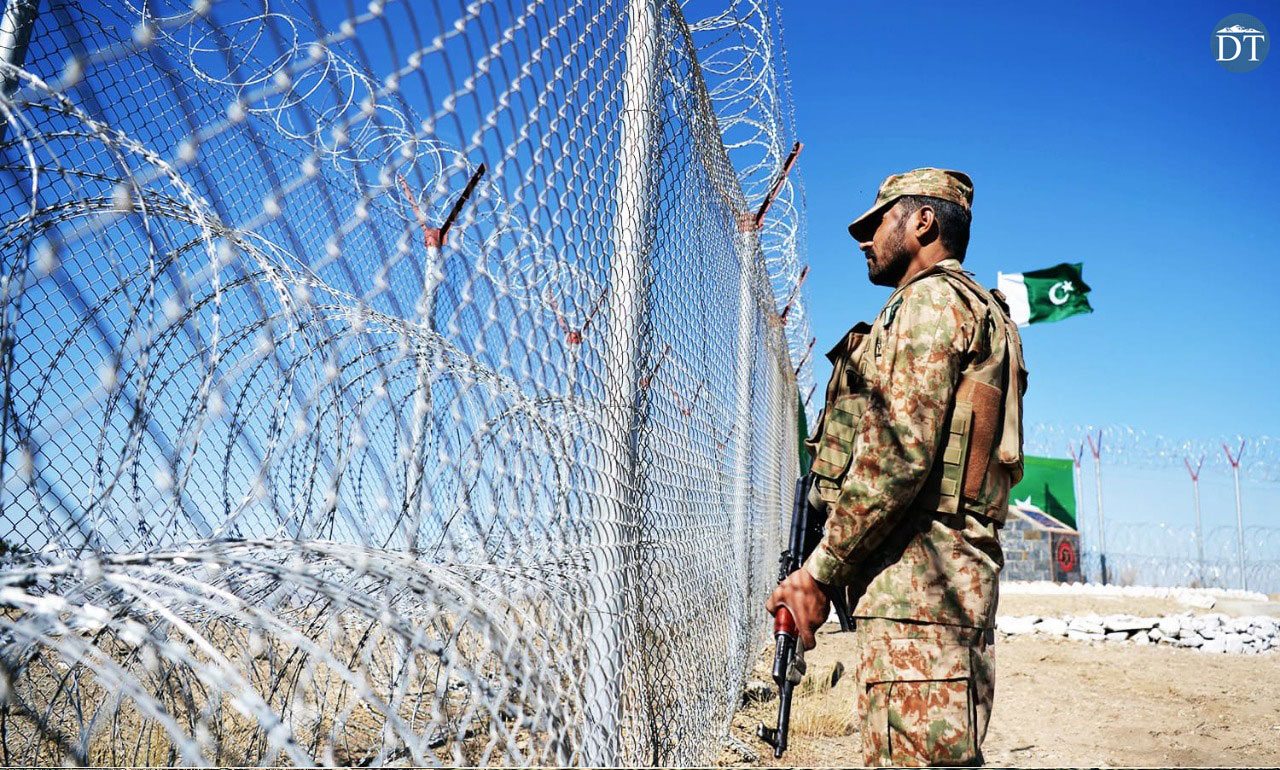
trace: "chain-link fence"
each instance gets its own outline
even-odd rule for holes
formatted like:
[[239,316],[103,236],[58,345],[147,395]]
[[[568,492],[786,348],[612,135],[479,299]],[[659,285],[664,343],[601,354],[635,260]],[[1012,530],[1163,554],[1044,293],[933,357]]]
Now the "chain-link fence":
[[[0,758],[11,764],[683,764],[707,762],[720,748],[746,672],[767,631],[762,607],[796,468],[797,395],[810,389],[807,321],[800,286],[803,194],[795,174],[781,175],[794,139],[777,7],[766,1],[339,2],[8,1],[0,42],[4,206],[0,221],[0,358],[4,385],[0,457],[0,532],[7,555],[0,590]],[[761,225],[756,216],[776,179],[784,180]]]

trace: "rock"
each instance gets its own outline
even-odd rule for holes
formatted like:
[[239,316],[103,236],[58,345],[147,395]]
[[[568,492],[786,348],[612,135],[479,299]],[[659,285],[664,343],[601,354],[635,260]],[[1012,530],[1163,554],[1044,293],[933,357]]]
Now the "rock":
[[1088,633],[1069,628],[1066,632],[1066,638],[1078,641],[1100,641],[1104,639],[1103,633]]
[[998,616],[997,621],[997,629],[1003,633],[1010,635],[1028,634],[1033,632],[1036,622],[1040,619],[1035,616],[1027,616],[1023,617],[1015,616]]
[[1148,633],[1149,639],[1154,642],[1158,642],[1166,638],[1166,634],[1158,627],[1151,629]]
[[752,747],[738,739],[732,735],[727,735],[724,740],[724,744],[725,748],[737,755],[743,762],[754,765],[760,763],[760,756]]
[[1212,639],[1204,643],[1200,648],[1203,652],[1210,653],[1226,653],[1226,644],[1225,639],[1220,637],[1221,638]]
[[828,685],[831,689],[835,687],[843,676],[845,672],[845,667],[843,662],[837,661],[831,671],[827,680]]
[[1169,636],[1176,636],[1182,628],[1182,623],[1180,618],[1170,616],[1160,619],[1157,626],[1162,633]]
[[1062,619],[1054,618],[1045,618],[1036,623],[1035,630],[1040,633],[1056,636],[1061,636],[1065,635],[1068,629],[1068,623]]
[[760,680],[753,679],[748,681],[745,686],[743,691],[742,700],[744,704],[751,703],[756,703],[767,702],[776,698],[776,690],[774,684]]
[[1244,638],[1237,634],[1230,634],[1223,637],[1226,652],[1232,654],[1240,654],[1244,648]]
[[1197,648],[1205,644],[1205,640],[1197,634],[1193,632],[1185,636],[1181,635],[1172,643],[1179,647],[1190,648]]
[[1248,618],[1237,618],[1232,620],[1228,623],[1224,624],[1227,629],[1235,633],[1245,633],[1249,631],[1252,623],[1252,620]]
[[1153,643],[1150,636],[1150,632],[1144,631],[1139,631],[1132,636],[1132,641],[1137,645],[1141,646],[1150,645]]
[[1100,620],[1095,617],[1075,617],[1068,624],[1068,629],[1091,635],[1101,635],[1105,633],[1106,629]]
[[1125,632],[1144,631],[1150,629],[1155,625],[1155,621],[1148,619],[1142,619],[1129,616],[1110,616],[1104,619],[1104,624],[1107,629],[1114,632],[1125,631]]
[[1211,596],[1200,594],[1193,594],[1187,593],[1177,595],[1177,601],[1184,606],[1189,606],[1201,609],[1210,609],[1215,606],[1216,600]]
[[1223,636],[1227,633],[1222,627],[1203,627],[1197,631],[1200,635],[1208,639],[1215,639]]
[[1112,642],[1119,642],[1129,640],[1129,633],[1125,631],[1114,631],[1105,634],[1105,640]]

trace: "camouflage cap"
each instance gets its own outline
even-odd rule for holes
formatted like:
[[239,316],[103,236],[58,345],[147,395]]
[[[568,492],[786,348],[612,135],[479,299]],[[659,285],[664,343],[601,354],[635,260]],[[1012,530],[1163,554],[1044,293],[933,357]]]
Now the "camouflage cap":
[[926,167],[887,177],[881,185],[874,206],[849,225],[849,234],[860,242],[870,240],[875,231],[881,217],[898,198],[909,195],[931,196],[959,204],[967,210],[971,207],[973,196],[973,185],[969,176],[958,171]]

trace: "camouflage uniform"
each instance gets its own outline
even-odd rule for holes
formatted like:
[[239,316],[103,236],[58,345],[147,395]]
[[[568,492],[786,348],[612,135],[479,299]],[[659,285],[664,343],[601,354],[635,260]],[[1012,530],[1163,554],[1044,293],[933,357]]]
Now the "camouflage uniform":
[[[870,765],[947,765],[979,763],[994,691],[993,630],[1002,553],[997,532],[1005,517],[1009,487],[1021,476],[1021,400],[1026,378],[1018,332],[1004,308],[950,258],[911,278],[892,294],[873,324],[859,323],[827,354],[833,365],[824,411],[810,441],[815,502],[829,510],[825,538],[804,566],[822,583],[846,587],[857,628],[859,694],[864,762]],[[888,178],[874,206],[855,226],[877,218],[902,194],[919,194],[969,202],[973,191],[964,174],[924,169]]]

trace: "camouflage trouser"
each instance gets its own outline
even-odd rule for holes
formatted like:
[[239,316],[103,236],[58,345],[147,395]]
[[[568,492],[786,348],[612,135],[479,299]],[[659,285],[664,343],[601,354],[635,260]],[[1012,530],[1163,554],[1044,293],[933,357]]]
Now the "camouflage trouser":
[[982,764],[981,744],[987,730],[994,693],[994,660],[988,637],[983,631],[937,625],[904,623],[878,619],[858,619],[856,634],[858,669],[858,710],[861,720],[863,763],[869,766],[961,766]]

